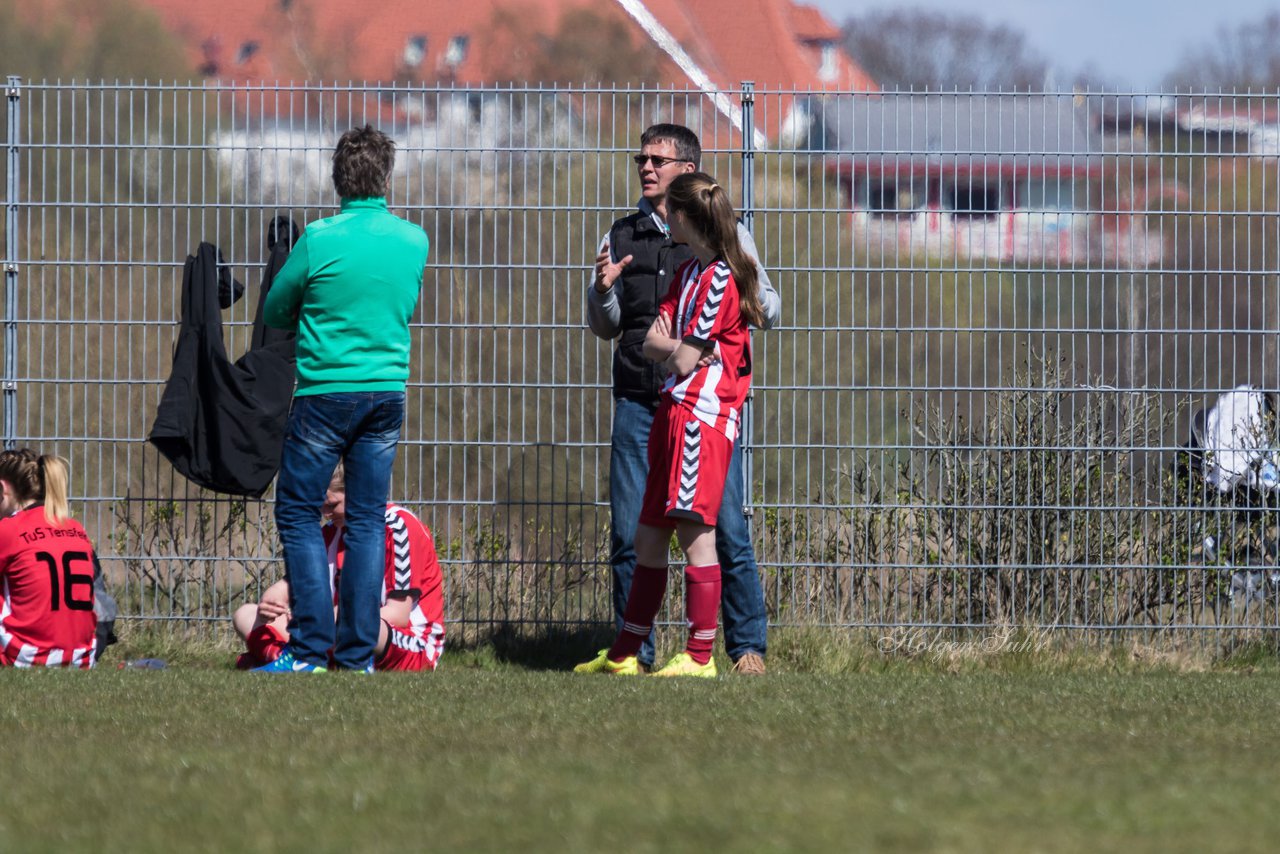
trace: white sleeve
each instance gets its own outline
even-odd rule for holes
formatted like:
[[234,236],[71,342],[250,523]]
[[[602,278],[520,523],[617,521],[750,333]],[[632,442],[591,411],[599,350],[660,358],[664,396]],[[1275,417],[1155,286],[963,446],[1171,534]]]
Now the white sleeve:
[[781,318],[781,300],[760,260],[759,254],[752,235],[743,224],[738,223],[738,236],[743,249],[756,263],[760,298],[764,313],[764,322],[760,329],[767,330],[774,328]]
[[[586,290],[586,305],[588,326],[594,334],[603,339],[611,340],[621,333],[621,310],[617,292],[621,284],[621,278],[606,293],[601,293],[594,287],[594,274],[589,278]],[[598,253],[609,247],[609,239],[607,231],[599,245]]]

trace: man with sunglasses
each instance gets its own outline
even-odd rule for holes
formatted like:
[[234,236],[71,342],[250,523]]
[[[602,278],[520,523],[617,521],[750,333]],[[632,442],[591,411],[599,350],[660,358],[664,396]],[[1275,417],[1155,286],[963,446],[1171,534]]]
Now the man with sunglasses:
[[[689,128],[674,124],[655,124],[642,133],[640,153],[634,157],[642,190],[637,211],[614,222],[602,241],[586,296],[590,330],[605,341],[617,339],[612,368],[615,413],[612,427],[610,476],[612,593],[616,619],[619,629],[636,562],[634,541],[648,469],[647,444],[664,376],[660,368],[642,355],[643,341],[677,269],[694,255],[686,245],[672,243],[667,225],[666,190],[675,177],[699,169],[701,150],[699,139]],[[732,455],[716,531],[722,578],[722,609],[726,649],[738,673],[761,676],[765,671],[767,614],[743,505],[742,442],[737,442]],[[777,324],[781,301],[761,265],[751,233],[738,224],[739,240],[756,262],[767,330]],[[649,670],[655,654],[652,634],[638,653],[639,665]]]

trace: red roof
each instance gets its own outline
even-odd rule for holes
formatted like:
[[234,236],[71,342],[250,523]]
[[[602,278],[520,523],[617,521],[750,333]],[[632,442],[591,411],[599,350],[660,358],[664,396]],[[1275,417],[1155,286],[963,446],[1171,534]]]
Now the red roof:
[[493,25],[506,18],[512,21],[511,35],[521,32],[520,23],[525,16],[536,18],[544,28],[554,28],[568,5],[558,0],[520,0],[520,4],[491,0],[452,4],[434,0],[383,0],[365,7],[342,0],[223,0],[216,3],[197,3],[190,0],[140,0],[157,11],[164,23],[184,41],[198,71],[209,77],[240,81],[425,80],[450,80],[462,83],[494,83],[484,73],[484,57],[503,36]]
[[[753,80],[759,88],[846,90],[874,90],[879,87],[838,47],[839,32],[813,7],[800,7],[788,0],[699,0],[695,3],[684,0],[645,0],[645,6],[681,44],[719,86],[734,87],[743,80]],[[820,48],[814,43],[831,42],[833,65],[828,80],[822,76]],[[796,30],[797,17],[805,30]]]
[[790,9],[792,30],[801,41],[830,41],[837,42],[841,40],[843,36],[841,30],[832,23],[816,7],[792,3]]
[[[381,0],[372,4],[355,4],[345,0],[220,0],[216,3],[191,0],[139,0],[157,11],[164,24],[185,42],[194,67],[208,77],[231,81],[357,81],[452,82],[464,85],[506,84],[533,38],[556,33],[565,14],[586,11],[623,22],[635,45],[653,48],[663,78],[653,83],[683,87],[696,84],[624,8],[628,4],[652,15],[715,85],[735,91],[743,80],[755,81],[757,87],[808,90],[875,90],[875,83],[838,47],[840,32],[817,9],[787,0],[615,0],[454,0]],[[771,135],[783,117],[777,116],[763,129]]]

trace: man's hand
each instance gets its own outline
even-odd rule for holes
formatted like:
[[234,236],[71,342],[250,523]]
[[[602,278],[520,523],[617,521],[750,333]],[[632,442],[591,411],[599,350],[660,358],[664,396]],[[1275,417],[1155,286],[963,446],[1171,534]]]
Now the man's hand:
[[633,255],[628,255],[615,263],[611,261],[610,249],[607,242],[595,261],[595,277],[594,286],[598,292],[604,293],[611,289],[623,270],[633,259]]

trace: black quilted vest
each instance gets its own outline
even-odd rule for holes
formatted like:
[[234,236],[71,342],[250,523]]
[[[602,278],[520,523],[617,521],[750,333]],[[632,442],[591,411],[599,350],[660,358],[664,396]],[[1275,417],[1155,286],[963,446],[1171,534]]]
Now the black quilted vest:
[[615,284],[621,310],[621,332],[613,363],[613,392],[615,398],[631,400],[648,405],[656,405],[666,371],[644,357],[642,350],[645,335],[656,317],[658,305],[666,294],[677,269],[694,255],[686,245],[674,243],[649,214],[638,211],[615,222],[609,232],[610,252],[616,261],[630,255],[634,257]]

